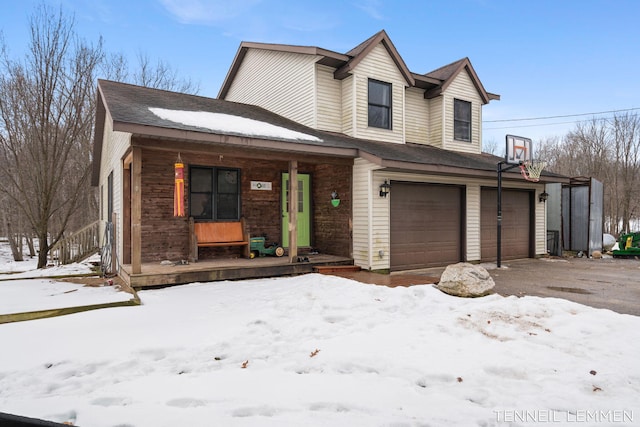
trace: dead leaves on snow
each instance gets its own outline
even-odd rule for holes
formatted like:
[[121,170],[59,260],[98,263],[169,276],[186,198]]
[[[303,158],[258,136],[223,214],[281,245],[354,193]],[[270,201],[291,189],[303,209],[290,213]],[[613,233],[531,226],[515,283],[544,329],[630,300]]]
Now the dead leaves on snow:
[[[317,348],[311,352],[309,356],[311,358],[312,358],[318,355],[321,350]],[[247,368],[249,364],[249,360],[247,358],[241,365],[241,369],[245,369]],[[215,357],[214,359],[217,361],[222,360],[220,357]]]

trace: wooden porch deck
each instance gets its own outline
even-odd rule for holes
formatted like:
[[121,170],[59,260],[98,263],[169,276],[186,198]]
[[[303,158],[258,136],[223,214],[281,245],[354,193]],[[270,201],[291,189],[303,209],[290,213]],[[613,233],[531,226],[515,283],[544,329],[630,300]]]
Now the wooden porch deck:
[[308,262],[289,263],[288,257],[260,257],[252,259],[238,258],[222,258],[201,260],[196,263],[187,264],[163,265],[159,262],[143,263],[140,274],[131,274],[131,264],[121,266],[120,277],[132,287],[138,290],[144,288],[169,286],[194,282],[232,280],[284,276],[309,273],[317,266],[340,265],[353,265],[353,258],[343,257],[323,254],[311,255],[300,255],[308,258]]

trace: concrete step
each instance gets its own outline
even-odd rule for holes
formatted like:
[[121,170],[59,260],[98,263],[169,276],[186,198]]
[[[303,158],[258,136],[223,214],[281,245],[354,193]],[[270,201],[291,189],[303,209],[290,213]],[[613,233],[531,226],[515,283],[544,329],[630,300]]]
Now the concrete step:
[[359,266],[349,265],[326,265],[322,266],[314,266],[313,271],[317,273],[326,274],[334,273],[353,272],[357,272],[362,270]]

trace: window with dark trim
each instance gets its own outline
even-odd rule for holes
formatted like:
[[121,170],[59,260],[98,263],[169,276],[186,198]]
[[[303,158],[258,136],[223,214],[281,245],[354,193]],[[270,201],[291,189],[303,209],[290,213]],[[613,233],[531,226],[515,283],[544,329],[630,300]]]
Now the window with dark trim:
[[240,169],[194,166],[190,169],[189,182],[189,200],[190,214],[194,219],[205,220],[240,220]]
[[471,108],[472,104],[470,102],[454,99],[454,140],[471,141]]
[[369,79],[368,82],[368,126],[386,129],[391,129],[392,124],[391,120],[392,90],[392,85],[389,83],[385,83],[380,81]]

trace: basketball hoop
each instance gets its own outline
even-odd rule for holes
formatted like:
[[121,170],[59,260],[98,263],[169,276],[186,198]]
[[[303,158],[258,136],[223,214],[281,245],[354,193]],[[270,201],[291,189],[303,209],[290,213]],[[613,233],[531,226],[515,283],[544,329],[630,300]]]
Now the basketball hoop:
[[519,167],[520,167],[522,176],[527,180],[533,182],[538,182],[542,171],[546,165],[546,162],[538,159],[534,159],[534,160],[522,162]]

